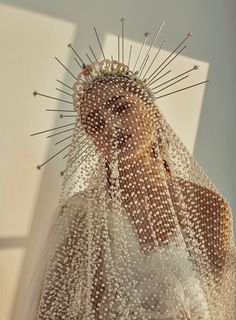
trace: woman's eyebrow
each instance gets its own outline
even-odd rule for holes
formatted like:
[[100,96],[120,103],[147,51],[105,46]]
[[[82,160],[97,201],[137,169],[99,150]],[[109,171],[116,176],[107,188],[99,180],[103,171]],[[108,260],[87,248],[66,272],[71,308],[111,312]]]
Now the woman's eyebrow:
[[106,101],[105,108],[109,108],[113,106],[111,105],[116,101],[120,99],[125,97],[126,96],[122,95],[119,96],[116,95],[114,96],[108,100]]

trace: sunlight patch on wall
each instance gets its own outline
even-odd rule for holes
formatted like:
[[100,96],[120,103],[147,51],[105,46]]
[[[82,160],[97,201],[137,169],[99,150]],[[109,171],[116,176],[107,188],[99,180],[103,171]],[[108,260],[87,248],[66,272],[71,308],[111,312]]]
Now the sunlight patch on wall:
[[54,108],[59,104],[52,100],[34,99],[32,93],[35,89],[55,96],[59,93],[54,89],[57,85],[56,78],[64,80],[66,71],[55,61],[54,56],[58,56],[66,65],[69,61],[71,53],[67,46],[68,42],[73,41],[77,28],[74,24],[32,12],[0,4],[0,21],[5,27],[0,30],[2,44],[0,67],[1,67],[0,86],[5,89],[1,93],[1,100],[2,106],[0,123],[2,131],[9,134],[1,135],[1,142],[2,154],[0,170],[1,177],[0,190],[0,212],[4,215],[1,219],[0,235],[5,237],[26,235],[29,231],[40,184],[42,176],[35,166],[47,157],[48,147],[48,140],[41,136],[30,137],[31,133],[46,129],[54,126],[56,113],[45,112],[45,108]]

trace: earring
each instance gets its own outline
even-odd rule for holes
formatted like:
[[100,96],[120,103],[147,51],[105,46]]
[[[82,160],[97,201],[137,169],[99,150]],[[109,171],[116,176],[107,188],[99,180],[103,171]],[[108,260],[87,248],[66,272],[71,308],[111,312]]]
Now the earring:
[[[158,151],[157,144],[155,141],[152,146],[152,153],[155,159],[159,158],[158,157],[158,153],[159,155]],[[170,174],[171,173],[170,168],[166,160],[165,159],[161,160],[163,161],[163,164],[166,171],[167,172]],[[168,140],[168,144],[169,146],[169,142]]]
[[164,159],[163,158],[163,163],[166,171],[169,173],[171,173],[170,170],[170,168],[166,160]]

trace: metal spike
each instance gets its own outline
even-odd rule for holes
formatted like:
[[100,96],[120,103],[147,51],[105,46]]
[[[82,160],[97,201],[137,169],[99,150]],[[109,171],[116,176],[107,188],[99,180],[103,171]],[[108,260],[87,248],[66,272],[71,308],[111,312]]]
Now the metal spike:
[[[61,140],[54,144],[56,145],[66,140],[67,139],[71,138],[72,136],[73,138],[73,134]],[[79,138],[79,139],[83,137],[84,134],[85,136],[85,131]],[[69,154],[73,151],[71,150],[67,155],[63,157],[63,159]]]
[[[160,84],[157,86],[153,88],[150,89],[153,90],[154,90],[159,87],[167,83],[180,77],[183,75],[188,73],[194,70],[197,70],[198,68],[198,66],[192,66],[194,67],[178,75],[177,76],[172,78],[167,81],[166,81],[161,84]],[[155,83],[157,81],[156,79]]]
[[123,16],[120,21],[121,21],[122,25],[122,63],[124,63],[124,23],[125,19]]
[[210,82],[208,81],[210,80],[205,80],[207,81],[200,82],[196,84],[186,87],[183,88],[169,93],[156,97],[155,100],[156,100],[163,97],[174,94],[175,93],[186,90],[187,89],[200,85],[204,83]]
[[120,62],[120,37],[118,34],[118,62]]
[[158,81],[159,80],[171,72],[173,70],[170,70],[168,71],[162,75],[157,79],[155,80]]
[[56,145],[72,137],[73,135],[73,134],[61,140],[54,144]]
[[94,30],[97,38],[100,49],[102,53],[104,59],[106,59],[104,54],[100,40],[96,29],[94,25]]
[[50,111],[63,112],[71,112],[75,113],[77,112],[73,110],[59,109],[47,109],[44,111]]
[[69,104],[73,104],[72,102],[62,99],[61,99],[47,95],[37,92],[37,91],[36,89],[33,93],[34,97],[38,95],[44,97],[59,101],[64,102]]
[[154,62],[159,54],[159,53],[163,47],[167,40],[168,39],[164,39],[164,40],[161,45],[158,51],[155,55],[149,66],[144,75],[142,79],[144,79],[152,66]]
[[78,57],[82,64],[82,65],[86,64],[84,62],[77,52],[73,47],[71,43],[70,44],[69,42],[68,47],[72,49],[76,56]]
[[76,80],[77,80],[77,79],[73,73],[56,57],[54,57],[65,69],[66,70],[67,70],[70,75]]
[[95,54],[94,53],[94,52],[89,44],[89,48],[95,60],[98,62],[98,60]]
[[47,138],[48,138],[61,134],[75,129],[73,128],[69,129],[53,134],[46,137]]
[[76,124],[74,123],[76,122],[65,125],[61,126],[46,130],[35,133],[30,135],[31,136],[37,135],[43,133],[58,129],[69,126]]
[[71,117],[77,117],[77,115],[68,115],[60,114],[59,116],[60,118]]
[[[51,160],[55,158],[55,157],[61,153],[66,149],[70,147],[72,143],[69,144],[62,149],[58,152],[48,159],[43,163],[37,166],[37,169],[42,169],[40,168]],[[63,159],[65,158],[64,156]]]
[[83,69],[83,66],[85,66],[80,64],[80,63],[76,58],[75,56],[74,59],[81,69]]
[[[64,180],[64,184],[77,169],[89,155],[89,154],[88,152],[87,156],[84,157],[78,165],[79,166],[76,166],[74,170],[69,174],[68,175]],[[83,153],[89,149],[91,149],[92,151],[93,145],[91,144],[87,146],[87,147],[83,152]],[[64,170],[62,175],[64,174],[65,170]],[[76,160],[79,158],[74,159]]]
[[[67,154],[62,158],[64,159],[65,158],[71,153],[80,145],[81,145],[84,141],[86,146],[87,142],[85,141],[88,141],[88,137],[87,136],[81,141],[79,141],[81,139],[81,135],[77,140],[78,142],[79,140],[78,144],[73,147],[68,154]],[[84,133],[82,136],[83,138]],[[82,149],[84,146],[83,144],[83,146]]]
[[63,151],[69,147],[70,147],[71,144],[68,145],[55,154],[51,157],[41,164],[37,166],[37,169],[41,169],[41,167],[45,165],[47,163],[53,159],[58,155],[63,152]]
[[60,83],[70,89],[73,90],[73,88],[61,81],[57,79],[55,80]]
[[147,38],[150,33],[146,31],[144,34],[144,38],[145,37],[141,46],[141,48],[138,55],[132,71],[134,72],[135,69],[141,54],[146,43],[147,39]]
[[55,89],[57,90],[71,97],[72,97],[72,94],[66,92],[58,88]]
[[177,83],[189,77],[189,75],[188,75],[184,77],[183,77],[176,81],[163,88],[162,89],[155,92],[153,93],[156,94],[166,89],[171,86],[172,86]]
[[144,69],[149,58],[149,54],[144,61],[144,62],[141,66],[139,73],[139,77],[141,77],[141,75]]
[[93,66],[96,71],[96,66],[87,53],[86,54],[86,55],[90,62]]
[[143,60],[143,64],[145,60],[149,54],[149,53],[156,41],[162,29],[165,22],[165,21],[164,19],[156,34],[154,38],[154,39],[150,45],[148,50]]
[[170,61],[165,65],[163,66],[161,70],[159,70],[159,71],[155,76],[154,74],[154,78],[153,76],[148,83],[150,85],[154,83],[155,82],[154,80],[156,77],[157,76],[173,61],[187,46],[188,45],[185,45]]
[[159,70],[162,65],[175,53],[184,42],[192,36],[192,33],[189,32],[182,42],[175,48],[163,62],[159,66],[147,79],[148,80],[154,75],[157,70]]
[[128,68],[130,64],[131,55],[132,49],[132,45],[130,45],[130,48],[128,60]]
[[93,64],[93,62],[87,53],[86,54],[86,55],[91,64]]
[[140,72],[143,68],[143,66],[146,61],[149,57],[149,54],[147,59],[147,57],[145,57],[145,58],[141,64],[138,71],[139,76],[140,78]]

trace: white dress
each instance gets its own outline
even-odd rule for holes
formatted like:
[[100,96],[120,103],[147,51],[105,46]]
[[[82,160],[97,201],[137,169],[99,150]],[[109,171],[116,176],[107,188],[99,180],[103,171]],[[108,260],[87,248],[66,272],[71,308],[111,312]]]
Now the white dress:
[[[37,317],[27,317],[31,319],[58,319],[62,316],[61,309],[67,310],[64,316],[68,319],[90,319],[89,306],[83,297],[83,279],[87,278],[88,270],[92,266],[93,256],[92,252],[99,249],[85,244],[90,244],[91,233],[87,233],[89,224],[91,232],[99,238],[101,224],[106,225],[110,239],[100,243],[105,246],[103,261],[103,280],[105,284],[105,290],[99,306],[100,319],[106,320],[111,319],[127,320],[155,320],[162,319],[169,320],[180,319],[180,310],[184,316],[182,319],[194,319],[205,320],[210,319],[204,294],[197,277],[191,268],[187,252],[176,245],[174,236],[165,248],[157,247],[147,254],[143,245],[141,247],[128,217],[120,212],[114,212],[99,205],[95,205],[86,197],[86,193],[79,193],[70,199],[61,213],[57,223],[55,235],[56,255],[52,260],[45,278],[49,279],[44,289],[39,305]],[[66,300],[69,296],[67,286],[69,285],[74,289],[68,289],[75,293],[70,304],[70,309],[66,309]],[[77,264],[70,270],[71,266],[67,266],[69,254],[73,255]],[[64,250],[64,239],[70,239],[71,247]],[[65,269],[57,269],[58,265],[63,265]],[[46,301],[50,301],[48,311],[46,307]],[[86,310],[81,315],[81,310]],[[50,318],[53,313],[55,318]],[[60,279],[60,283],[56,279]]]
[[[109,217],[111,242],[112,257],[117,276],[120,280],[120,284],[128,294],[130,301],[129,308],[132,306],[135,318],[148,320],[165,319],[167,320],[180,319],[177,310],[184,309],[184,315],[190,317],[194,314],[202,320],[210,319],[207,305],[204,293],[188,259],[188,254],[185,249],[180,250],[180,246],[177,246],[177,236],[173,236],[167,247],[161,249],[157,247],[149,254],[145,254],[145,245],[140,246],[139,242],[128,217],[123,214]],[[100,312],[101,316],[109,303],[109,299],[101,302]],[[119,241],[128,244],[123,252],[117,251]],[[127,271],[122,266],[125,258],[129,267],[129,276],[127,276]],[[130,286],[130,275],[132,278],[132,285],[135,277],[136,287]],[[116,229],[114,225],[120,225]]]

